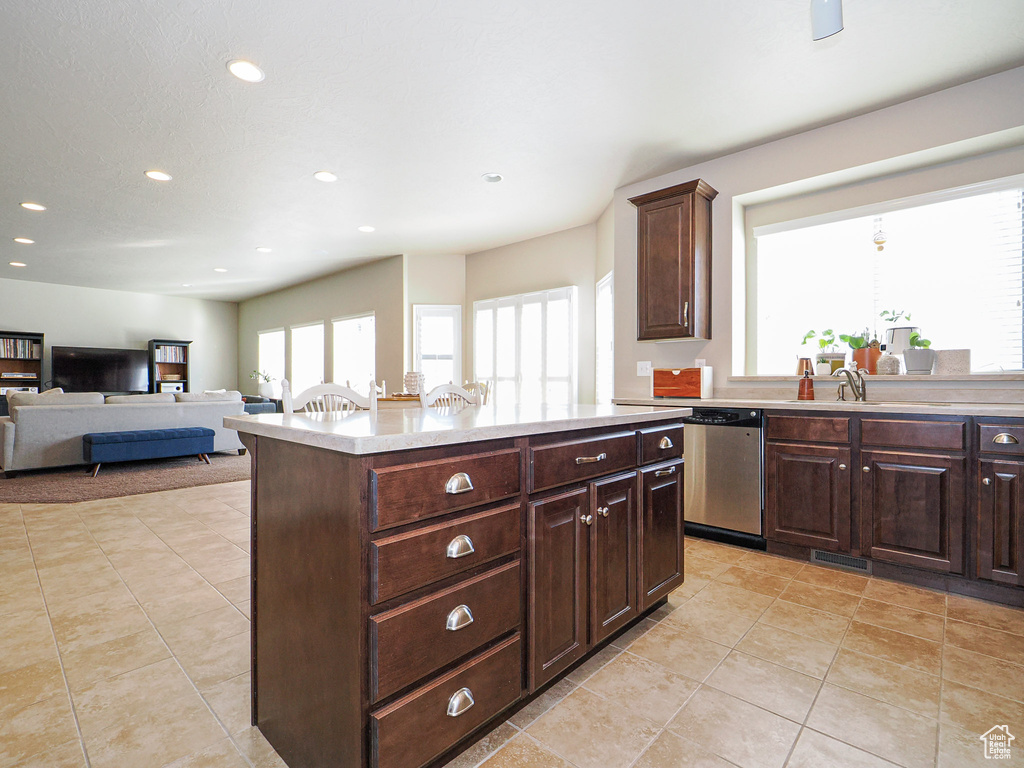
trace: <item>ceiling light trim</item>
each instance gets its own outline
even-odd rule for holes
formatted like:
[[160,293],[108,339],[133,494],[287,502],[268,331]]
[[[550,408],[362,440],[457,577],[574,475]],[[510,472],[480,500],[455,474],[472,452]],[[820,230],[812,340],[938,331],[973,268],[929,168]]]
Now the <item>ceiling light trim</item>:
[[242,81],[253,84],[262,82],[266,77],[264,71],[258,66],[252,62],[242,59],[235,59],[228,62],[226,66],[228,70],[233,76]]
[[836,34],[844,29],[842,7],[842,0],[811,0],[810,10],[813,41],[818,41]]

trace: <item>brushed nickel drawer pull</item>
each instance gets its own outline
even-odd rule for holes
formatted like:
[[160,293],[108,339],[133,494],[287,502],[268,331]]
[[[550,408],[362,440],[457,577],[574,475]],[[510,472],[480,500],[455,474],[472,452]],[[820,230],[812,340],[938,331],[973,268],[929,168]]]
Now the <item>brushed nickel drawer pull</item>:
[[669,476],[675,473],[677,468],[673,467],[665,470],[658,470],[654,473],[656,477],[662,477]]
[[993,438],[992,442],[996,444],[1019,444],[1019,440],[1014,435],[1007,433],[999,433]]
[[475,489],[468,474],[463,472],[459,472],[450,477],[445,485],[445,493],[455,495],[468,492]]
[[847,469],[847,465],[844,463],[840,463],[839,465],[839,469],[841,470],[845,470]]
[[463,714],[475,705],[475,701],[471,691],[468,687],[463,687],[454,693],[449,700],[446,714],[450,717],[457,717]]
[[870,467],[868,466],[863,466],[861,470],[865,473],[870,473]]
[[463,604],[453,609],[448,615],[446,623],[446,630],[451,631],[457,631],[468,626],[474,622],[474,618],[468,606]]
[[602,517],[607,518],[610,512],[610,508],[606,506],[598,507],[597,510],[598,514]]
[[689,303],[687,300],[684,304],[683,323],[684,327],[689,327]]
[[577,465],[599,462],[607,458],[607,454],[603,452],[596,456],[588,457],[576,457],[575,461]]
[[458,559],[473,554],[475,550],[472,540],[467,535],[458,535],[448,544],[446,552],[446,557],[450,559]]
[[593,515],[585,514],[580,514],[580,520],[586,525],[592,525],[593,521]]
[[987,478],[983,478],[982,483],[987,486],[991,484],[991,479],[986,477]]
[[663,436],[659,442],[658,446],[660,450],[665,450],[673,448],[674,444],[668,436]]

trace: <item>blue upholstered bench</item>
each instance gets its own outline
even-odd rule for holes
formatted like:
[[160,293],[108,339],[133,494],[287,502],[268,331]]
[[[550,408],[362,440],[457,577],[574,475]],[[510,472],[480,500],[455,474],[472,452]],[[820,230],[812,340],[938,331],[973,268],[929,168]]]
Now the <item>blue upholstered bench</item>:
[[195,455],[209,464],[208,454],[214,451],[215,430],[203,427],[185,427],[181,428],[91,433],[83,435],[83,448],[85,461],[96,465],[91,476],[96,477],[102,463],[120,461],[127,461]]

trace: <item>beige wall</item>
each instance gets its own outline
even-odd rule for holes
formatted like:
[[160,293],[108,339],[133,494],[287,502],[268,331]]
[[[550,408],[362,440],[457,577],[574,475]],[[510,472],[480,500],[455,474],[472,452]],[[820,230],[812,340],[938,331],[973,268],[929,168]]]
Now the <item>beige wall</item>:
[[[615,392],[618,397],[649,395],[649,379],[636,376],[636,362],[650,359],[656,367],[688,366],[701,357],[715,368],[715,390],[719,396],[736,396],[740,387],[751,388],[757,382],[728,382],[728,376],[744,374],[747,326],[746,206],[761,205],[761,216],[784,210],[790,217],[835,210],[1024,172],[1024,67],[1004,73],[618,189],[614,197],[614,226],[616,326],[615,335]],[[627,198],[701,177],[719,192],[713,211],[712,340],[652,343],[636,341],[636,211]]]
[[596,221],[596,267],[595,276],[597,280],[603,279],[614,267],[615,251],[614,228],[614,205],[611,201]]
[[580,403],[592,403],[594,399],[594,312],[597,248],[597,224],[583,226],[466,256],[466,275],[464,324],[465,375],[472,373],[472,307],[474,301],[574,285],[578,287],[578,374],[578,398]]
[[[325,380],[331,380],[333,368],[331,320],[371,312],[375,312],[376,344],[376,379],[387,381],[389,392],[399,386],[404,374],[403,352],[405,335],[404,260],[402,256],[393,256],[385,259],[241,302],[238,311],[238,359],[239,383],[245,391],[255,393],[255,383],[248,379],[248,372],[258,367],[258,331],[309,324],[318,321],[325,322]],[[289,342],[286,333],[286,376],[290,375]]]
[[[404,354],[404,371],[412,371],[413,339],[413,306],[417,304],[456,305],[462,306],[465,300],[466,260],[465,255],[405,255],[405,260],[406,326]],[[463,349],[469,343],[463,325]],[[401,390],[401,383],[396,381],[395,390]],[[469,370],[463,367],[464,374]]]
[[50,346],[75,346],[146,349],[151,338],[192,340],[190,370],[192,391],[235,387],[237,380],[238,313],[235,303],[80,287],[6,279],[0,279],[0,329],[45,333],[44,382],[50,378]]

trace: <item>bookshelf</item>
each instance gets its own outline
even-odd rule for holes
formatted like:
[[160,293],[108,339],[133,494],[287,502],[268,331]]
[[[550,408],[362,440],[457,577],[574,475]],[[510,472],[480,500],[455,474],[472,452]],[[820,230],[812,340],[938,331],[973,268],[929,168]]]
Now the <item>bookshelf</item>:
[[11,389],[25,389],[37,392],[42,391],[42,363],[44,344],[44,334],[40,333],[9,331],[0,331],[0,415],[8,415],[6,393]]
[[166,392],[189,392],[189,361],[191,341],[154,339],[149,341],[150,377],[150,391],[155,393]]

